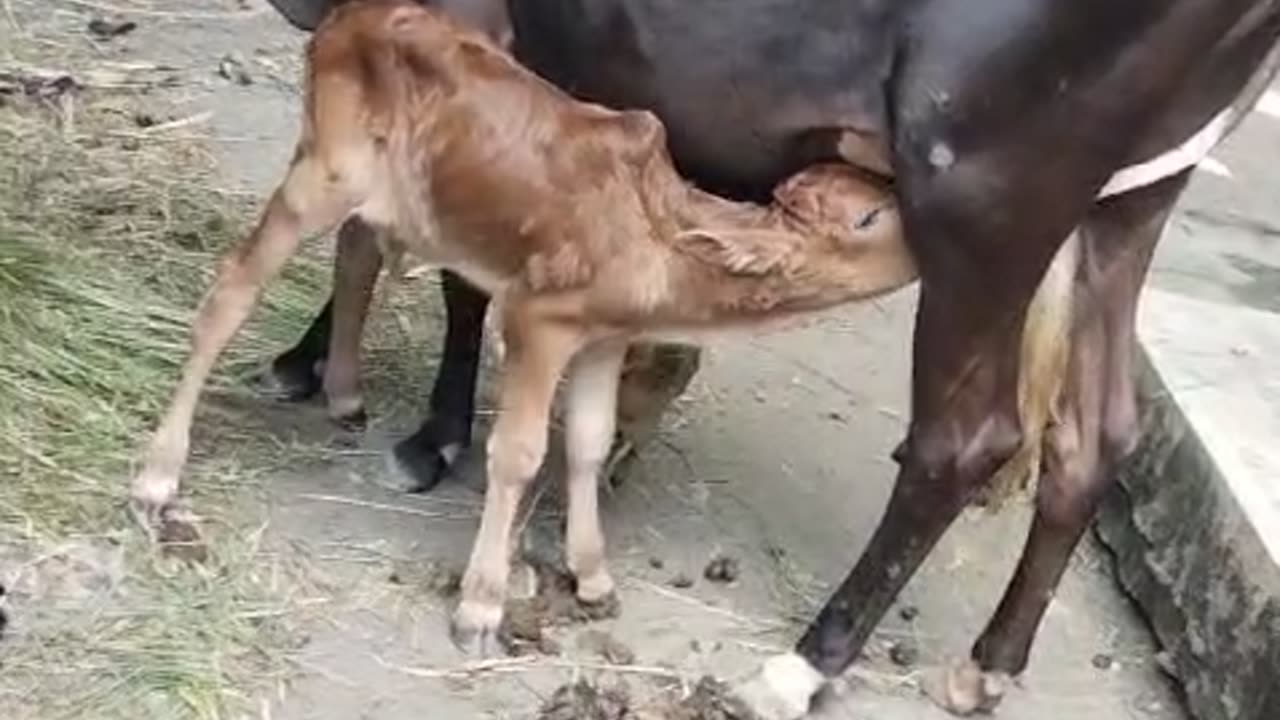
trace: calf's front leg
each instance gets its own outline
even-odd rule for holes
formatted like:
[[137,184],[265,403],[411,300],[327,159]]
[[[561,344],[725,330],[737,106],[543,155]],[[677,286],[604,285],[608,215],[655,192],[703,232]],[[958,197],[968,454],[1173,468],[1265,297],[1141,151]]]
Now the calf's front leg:
[[577,580],[576,597],[585,604],[611,612],[616,606],[615,584],[606,566],[604,537],[600,521],[598,505],[598,483],[601,471],[609,455],[614,434],[619,378],[627,348],[625,342],[606,341],[580,354],[570,372],[567,398],[567,496],[568,502],[566,540],[567,566]]
[[449,633],[456,646],[465,653],[489,657],[501,654],[499,634],[510,571],[512,532],[521,500],[540,467],[545,454],[551,407],[558,379],[580,345],[580,334],[566,326],[541,320],[532,313],[514,311],[503,320],[507,348],[500,384],[500,412],[488,440],[488,483],[479,529],[462,582],[460,603],[453,616]]

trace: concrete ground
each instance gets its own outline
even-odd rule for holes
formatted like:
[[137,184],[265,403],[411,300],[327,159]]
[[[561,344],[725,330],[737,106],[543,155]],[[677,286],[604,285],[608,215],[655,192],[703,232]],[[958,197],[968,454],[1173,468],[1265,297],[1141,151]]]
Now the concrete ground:
[[1280,716],[1280,691],[1273,682],[1280,669],[1280,489],[1274,439],[1280,431],[1280,390],[1273,362],[1280,347],[1280,317],[1277,313],[1279,256],[1274,241],[1278,221],[1269,157],[1279,138],[1280,96],[1272,87],[1237,132],[1202,165],[1165,236],[1140,309],[1139,332],[1143,347],[1144,438],[1104,505],[1099,527],[1107,545],[1115,551],[1121,581],[1151,619],[1193,714],[1202,720],[1269,718]]
[[1280,336],[1280,206],[1275,202],[1274,157],[1280,149],[1280,84],[1267,92],[1236,133],[1214,152],[1211,161],[1195,177],[1159,248],[1142,309],[1140,336],[1169,387],[1241,502],[1273,562],[1280,567],[1280,487],[1275,480],[1280,470],[1276,453],[1267,451],[1280,429],[1280,396],[1272,370]]
[[[610,562],[621,583],[622,618],[597,624],[634,650],[636,665],[671,668],[694,677],[706,671],[731,680],[746,674],[767,652],[791,644],[830,589],[852,565],[879,518],[895,469],[887,455],[903,433],[908,385],[908,338],[914,290],[881,302],[840,311],[785,334],[718,341],[665,433],[623,484],[603,501]],[[448,674],[464,662],[446,639],[448,606],[404,579],[431,562],[463,563],[476,525],[479,497],[465,482],[455,482],[428,496],[407,496],[391,490],[378,452],[415,424],[415,415],[375,405],[376,424],[360,452],[275,479],[270,541],[317,563],[341,592],[308,634],[302,679],[269,703],[271,718],[529,718],[549,691],[573,673],[561,665],[516,666],[504,673]],[[194,114],[207,111],[228,184],[260,192],[276,178],[289,154],[298,115],[297,73],[301,36],[268,11],[241,18],[153,17],[121,44],[132,57],[175,64],[189,80],[174,95]],[[947,717],[918,694],[918,672],[965,653],[994,606],[1021,548],[1027,521],[1026,507],[1012,507],[996,516],[974,511],[956,524],[886,618],[844,694],[825,717],[900,720]],[[1113,580],[1109,558],[1090,537],[1077,554],[1041,631],[1028,672],[1002,708],[1004,718],[1182,719],[1184,712],[1158,664],[1151,636]],[[1259,117],[1218,157],[1233,177],[1200,173],[1161,251],[1154,286],[1166,291],[1275,309],[1280,258],[1270,244],[1268,165],[1278,138],[1271,118]],[[702,580],[702,566],[720,551],[741,559],[742,577],[727,587]],[[272,409],[283,434],[320,423],[317,408]],[[438,350],[405,347],[403,353],[424,353],[420,382],[391,391],[404,397],[425,397]],[[256,81],[242,86],[215,76],[220,57],[238,52]],[[546,503],[534,527],[535,545],[557,544],[554,503]],[[894,642],[918,649],[918,661],[905,669],[886,657]],[[626,681],[639,694],[669,682],[632,674]],[[574,628],[557,636],[567,658],[580,657]],[[668,583],[679,572],[697,580],[692,588],[676,589]],[[204,11],[209,3],[173,2],[174,7]],[[919,611],[912,622],[899,611],[909,606]]]

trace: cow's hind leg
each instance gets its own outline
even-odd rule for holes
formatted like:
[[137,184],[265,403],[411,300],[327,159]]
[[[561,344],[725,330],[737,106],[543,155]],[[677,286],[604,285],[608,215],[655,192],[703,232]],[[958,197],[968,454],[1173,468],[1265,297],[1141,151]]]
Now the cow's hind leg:
[[331,297],[317,314],[296,345],[273,359],[268,370],[258,381],[260,392],[285,402],[304,402],[322,390],[324,366],[327,361],[331,330],[334,301]]
[[[900,468],[886,511],[857,563],[819,612],[791,654],[773,658],[742,689],[744,697],[769,718],[798,718],[827,679],[837,677],[856,659],[881,618],[950,524],[1019,448],[1022,439],[1017,399],[1022,331],[1029,304],[1055,253],[1087,213],[1115,158],[1092,152],[1063,152],[1051,175],[1029,160],[1062,135],[1054,114],[1042,114],[1009,133],[980,112],[948,112],[936,101],[938,87],[956,89],[946,108],[980,108],[986,99],[964,95],[969,87],[940,44],[917,47],[895,74],[892,103],[903,122],[894,130],[896,188],[906,236],[920,272],[920,295],[913,337],[911,415],[907,436],[894,454]],[[962,137],[963,148],[948,144]],[[949,40],[967,42],[961,34]]]
[[[446,332],[441,362],[432,383],[427,417],[415,432],[395,445],[389,457],[389,464],[401,487],[410,492],[424,492],[434,488],[445,475],[453,461],[471,443],[477,382],[483,333],[483,319],[489,303],[488,296],[451,271],[442,271],[442,293],[446,308]],[[275,358],[261,384],[265,392],[284,401],[297,402],[309,399],[324,387],[333,336],[338,288],[314,319],[296,345]],[[338,236],[366,232],[359,220],[354,218],[344,225]],[[351,416],[357,420],[361,413],[355,412]]]
[[1183,175],[1099,204],[1080,228],[1081,252],[1074,292],[1073,325],[1068,373],[1056,414],[1057,423],[1045,433],[1035,513],[1027,543],[1014,576],[996,612],[973,648],[971,662],[952,668],[932,694],[945,708],[963,714],[992,707],[998,700],[1003,677],[1018,675],[1026,668],[1034,636],[1073,551],[1113,478],[1114,465],[1130,453],[1138,433],[1133,361],[1136,305],[1150,259],[1169,213],[1187,180]]
[[[334,327],[335,302],[340,290],[337,286],[296,344],[273,359],[266,373],[260,379],[259,384],[261,392],[285,402],[304,402],[325,389],[326,377]],[[366,238],[372,231],[359,217],[352,217],[341,226],[337,235],[338,258],[335,262],[335,283],[341,282],[343,262],[341,257],[344,247],[361,238]]]
[[489,296],[455,273],[442,270],[442,292],[446,309],[446,332],[442,357],[430,394],[428,416],[414,433],[396,444],[390,456],[391,469],[401,480],[401,485],[410,492],[425,492],[436,486],[462,451],[471,443],[484,320],[489,304]]
[[[261,380],[262,391],[285,402],[302,402],[312,397],[323,389],[325,370],[330,348],[334,307],[334,299],[332,295],[312,321],[296,345],[274,358],[267,373]],[[353,217],[343,224],[338,234],[340,244],[342,238],[367,232],[362,221]]]
[[947,528],[1019,444],[1016,391],[1019,339],[1025,296],[998,303],[977,301],[988,291],[951,284],[943,275],[934,286],[923,286],[915,333],[913,418],[907,437],[894,454],[901,467],[887,508],[862,556],[810,625],[793,654],[774,657],[741,690],[744,699],[765,718],[789,720],[803,716],[811,698],[828,678],[836,677],[855,660],[880,619]]

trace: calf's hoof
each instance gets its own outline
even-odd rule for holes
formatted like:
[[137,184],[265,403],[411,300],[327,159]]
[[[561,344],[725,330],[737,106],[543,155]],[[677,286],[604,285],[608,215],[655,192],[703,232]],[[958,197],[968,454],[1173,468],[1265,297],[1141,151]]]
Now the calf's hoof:
[[152,460],[132,479],[130,489],[130,507],[138,521],[154,540],[158,529],[166,518],[175,514],[177,510],[177,497],[179,482],[177,471],[173,467],[180,467],[181,463],[173,461],[170,456],[160,460]]
[[131,507],[137,520],[163,555],[194,563],[204,563],[208,558],[208,549],[199,530],[196,517],[171,501],[159,501],[154,498],[140,497],[136,493],[131,502]]
[[760,720],[799,720],[809,713],[812,701],[825,684],[825,677],[806,660],[795,652],[775,656],[764,663],[760,670],[735,688],[735,694]]
[[954,715],[967,716],[977,713],[991,713],[1000,703],[1012,682],[1007,673],[985,671],[972,659],[951,665],[926,683],[923,689],[933,702]]
[[367,430],[369,422],[369,415],[363,406],[356,409],[339,415],[329,417],[339,430],[345,433],[356,435],[362,434]]
[[607,593],[592,599],[584,599],[580,594],[577,599],[577,613],[582,621],[589,622],[617,618],[621,616],[621,603],[617,592],[612,590]]
[[478,659],[490,659],[504,656],[506,653],[499,633],[504,613],[502,606],[463,601],[455,611],[451,619],[449,631],[451,640],[457,649],[468,657]]
[[575,594],[579,615],[583,621],[594,621],[615,618],[621,616],[621,605],[616,586],[609,573],[603,569],[589,576],[579,576],[575,578]]
[[322,390],[322,375],[314,359],[296,357],[286,352],[273,360],[270,367],[257,378],[258,391],[263,395],[284,402],[303,402],[313,397]]
[[194,516],[183,512],[171,511],[164,515],[157,530],[157,541],[162,554],[193,564],[204,564],[208,559],[208,547],[202,537]]
[[537,596],[539,589],[539,581],[536,569],[528,562],[521,560],[512,562],[508,585],[507,597],[511,600],[528,600]]

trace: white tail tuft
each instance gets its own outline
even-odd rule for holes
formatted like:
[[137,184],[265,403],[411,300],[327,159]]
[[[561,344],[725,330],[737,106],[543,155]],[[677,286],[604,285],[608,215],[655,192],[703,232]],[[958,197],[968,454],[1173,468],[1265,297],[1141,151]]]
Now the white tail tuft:
[[1080,248],[1078,235],[1073,233],[1062,245],[1045,274],[1028,308],[1022,336],[1018,391],[1018,413],[1023,436],[1018,452],[993,476],[984,504],[992,511],[997,510],[1011,497],[1033,487],[1040,473],[1043,438],[1048,427],[1057,420],[1056,411],[1067,371],[1071,340],[1074,279],[1079,260]]

